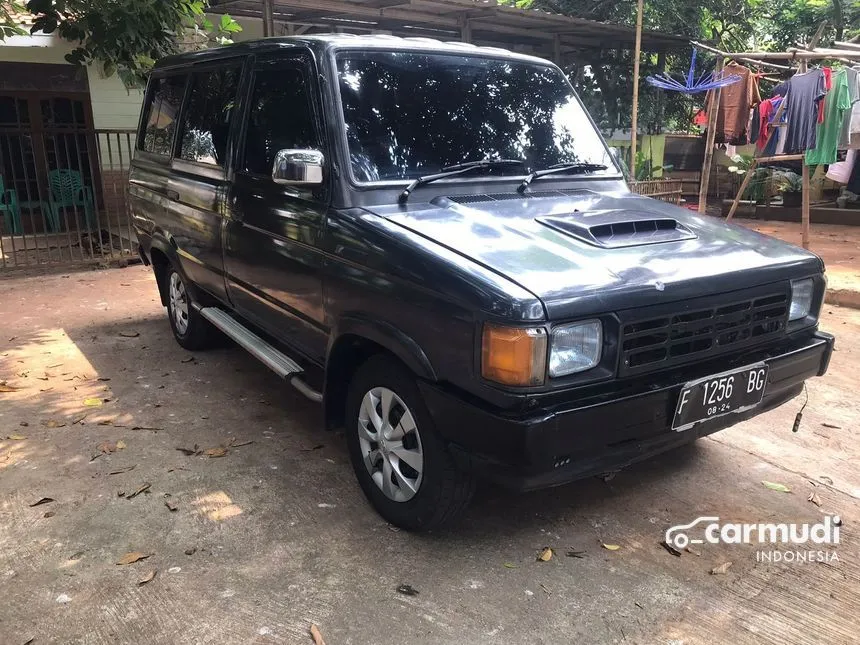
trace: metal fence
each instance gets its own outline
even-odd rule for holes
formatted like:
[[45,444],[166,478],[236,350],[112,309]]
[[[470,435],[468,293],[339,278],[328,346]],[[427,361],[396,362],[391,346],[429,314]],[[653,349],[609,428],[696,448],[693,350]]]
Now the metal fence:
[[682,202],[682,181],[670,179],[658,179],[654,180],[636,181],[630,182],[630,189],[634,192],[638,194],[678,205]]
[[0,269],[58,264],[110,262],[134,257],[135,246],[127,195],[127,181],[135,134],[133,130],[97,130],[76,128],[0,129]]

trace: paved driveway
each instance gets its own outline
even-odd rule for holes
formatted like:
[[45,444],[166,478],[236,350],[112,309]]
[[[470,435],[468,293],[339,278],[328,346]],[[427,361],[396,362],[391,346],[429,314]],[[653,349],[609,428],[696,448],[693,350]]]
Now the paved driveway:
[[[365,503],[351,473],[342,436],[321,431],[319,411],[236,347],[191,355],[174,344],[150,273],[141,266],[119,270],[0,278],[0,382],[18,389],[0,396],[0,644],[51,643],[312,643],[308,627],[316,623],[328,645],[383,643],[855,643],[858,631],[860,484],[858,387],[860,312],[827,307],[823,326],[840,336],[830,375],[812,382],[800,433],[790,432],[800,401],[622,473],[609,482],[594,480],[520,496],[484,487],[462,523],[440,534],[416,535],[390,529]],[[736,522],[819,521],[828,512],[843,518],[837,562],[757,562],[753,545],[706,545],[676,557],[658,545],[666,528],[708,514]],[[185,455],[176,448],[196,448],[225,456]],[[556,555],[547,562],[536,561],[537,552],[549,545]],[[126,553],[149,555],[133,564],[117,565]],[[788,486],[788,493],[765,488],[763,480]],[[397,593],[401,584],[411,585],[419,595]],[[731,561],[724,575],[709,572]]]

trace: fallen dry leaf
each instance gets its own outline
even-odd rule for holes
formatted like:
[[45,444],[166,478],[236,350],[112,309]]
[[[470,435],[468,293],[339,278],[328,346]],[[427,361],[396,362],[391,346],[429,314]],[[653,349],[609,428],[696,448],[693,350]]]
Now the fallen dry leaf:
[[819,479],[823,482],[828,485],[833,485],[833,479],[828,476],[819,476]]
[[551,560],[553,556],[553,550],[549,547],[544,547],[537,556],[537,561],[547,562]]
[[834,424],[826,422],[823,422],[821,425],[826,428],[835,429],[841,429],[841,426]]
[[50,511],[43,513],[43,518],[50,518],[54,516],[56,512]]
[[156,577],[157,572],[156,570],[152,570],[146,574],[139,579],[137,583],[138,586],[141,586],[151,581]]
[[152,486],[147,481],[132,493],[127,495],[125,499],[131,499],[148,490]]
[[151,557],[154,553],[134,552],[129,552],[124,555],[121,559],[115,563],[118,565],[128,565]]
[[511,562],[504,562],[503,565],[506,568],[512,569],[517,568],[517,565]]
[[729,568],[730,568],[733,562],[729,561],[711,569],[710,574],[715,575],[726,574]]
[[31,507],[34,507],[45,504],[50,503],[56,501],[52,498],[48,497],[43,497],[39,499],[35,502],[28,505]]
[[4,383],[0,383],[0,393],[9,393],[19,391],[21,388],[10,386]]
[[821,501],[816,492],[814,491],[808,496],[807,501],[811,502],[817,506],[821,507]]
[[252,440],[238,441],[232,438],[228,443],[228,447],[239,447],[249,445],[255,442]]
[[602,543],[602,547],[605,549],[612,551],[616,551],[620,549],[621,548],[619,545]]
[[105,441],[97,445],[97,450],[104,454],[108,454],[117,451],[117,444],[109,441]]
[[53,419],[44,420],[40,423],[44,426],[48,428],[56,428],[63,427],[67,424],[65,422],[57,421]]
[[140,333],[136,331],[130,330],[128,331],[121,331],[119,332],[119,336],[129,338],[135,338],[140,336]]
[[762,481],[762,484],[767,488],[779,492],[790,493],[792,490],[783,484],[766,481]]
[[206,455],[211,458],[216,458],[225,456],[228,452],[226,448],[222,447],[218,447],[214,448],[208,449],[205,452]]
[[685,547],[685,551],[690,553],[696,556],[701,556],[701,552],[694,548],[690,546],[686,546],[688,547]]
[[83,402],[84,405],[90,407],[99,407],[103,405],[103,400],[100,398],[86,398]]
[[117,450],[121,450],[125,449],[128,445],[122,440],[120,440],[116,442],[116,448]]
[[181,360],[182,363],[189,363],[195,360],[195,358],[194,356],[190,356]]
[[418,590],[407,584],[400,584],[396,589],[397,592],[403,595],[411,596],[415,596],[419,594]]
[[28,438],[24,435],[18,434],[7,435],[7,439],[19,441],[20,440],[25,440]]
[[310,634],[312,637],[315,645],[325,645],[325,641],[323,639],[321,632],[315,624],[311,624],[310,630]]

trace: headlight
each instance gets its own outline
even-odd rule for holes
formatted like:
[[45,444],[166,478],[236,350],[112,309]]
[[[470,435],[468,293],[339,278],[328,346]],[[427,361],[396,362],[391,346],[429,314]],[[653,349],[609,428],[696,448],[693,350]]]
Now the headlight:
[[549,366],[549,377],[559,377],[587,370],[597,365],[600,360],[602,345],[602,323],[598,320],[592,320],[556,327],[552,330]]
[[808,316],[812,307],[814,291],[814,284],[813,279],[809,278],[792,282],[791,287],[791,298],[789,316],[789,321],[802,319]]
[[482,346],[482,377],[505,385],[522,386],[531,386],[540,385],[545,381],[547,337],[544,328],[515,328],[486,324],[483,329]]

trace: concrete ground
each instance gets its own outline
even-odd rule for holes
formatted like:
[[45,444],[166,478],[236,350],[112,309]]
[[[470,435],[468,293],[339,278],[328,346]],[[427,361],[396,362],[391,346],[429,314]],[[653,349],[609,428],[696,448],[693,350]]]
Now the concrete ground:
[[[392,530],[366,504],[351,472],[342,436],[321,431],[319,410],[235,346],[193,355],[175,345],[150,272],[144,267],[0,279],[0,385],[0,430],[0,644],[49,643],[312,643],[308,628],[315,623],[328,645],[386,643],[856,643],[858,629],[860,486],[857,385],[860,368],[860,312],[826,306],[821,325],[839,336],[830,374],[809,382],[809,402],[798,434],[790,431],[801,400],[622,473],[609,482],[593,479],[551,490],[520,495],[483,487],[463,522],[445,531],[421,536]],[[754,545],[703,545],[676,557],[659,545],[666,528],[710,514],[732,522],[816,521],[835,512],[843,519],[837,562],[757,562]],[[118,564],[127,553],[149,556],[131,564]],[[552,560],[536,561],[539,550],[552,547]],[[176,448],[215,450],[190,457]],[[406,596],[396,590],[406,583],[420,593]],[[785,485],[790,493],[769,489],[762,481]],[[710,573],[730,562],[725,574]]]

